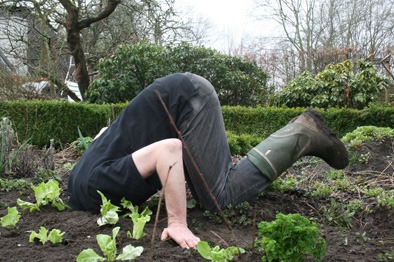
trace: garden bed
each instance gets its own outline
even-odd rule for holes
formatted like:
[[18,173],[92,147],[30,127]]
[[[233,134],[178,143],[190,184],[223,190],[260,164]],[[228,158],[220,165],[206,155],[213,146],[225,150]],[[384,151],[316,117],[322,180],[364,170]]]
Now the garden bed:
[[[355,156],[359,156],[344,171],[333,171],[325,163],[314,158],[306,158],[292,167],[266,192],[253,205],[237,208],[231,208],[227,218],[233,223],[230,229],[225,223],[217,221],[221,218],[214,214],[209,214],[197,206],[188,210],[188,221],[190,229],[199,237],[213,245],[225,246],[232,245],[244,248],[246,252],[238,257],[238,261],[260,261],[262,255],[253,245],[257,232],[256,224],[261,221],[272,221],[277,213],[298,213],[316,222],[327,245],[327,253],[322,261],[389,261],[394,259],[394,208],[389,196],[384,202],[381,189],[385,192],[392,192],[394,187],[393,145],[391,139],[383,142],[366,142]],[[0,227],[0,261],[74,261],[82,250],[90,248],[101,254],[95,238],[97,234],[111,234],[112,226],[99,227],[96,222],[98,216],[85,212],[68,210],[60,212],[51,207],[42,207],[39,211],[31,213],[27,210],[21,212],[21,217],[16,229],[7,229]],[[152,219],[145,227],[146,236],[139,240],[128,239],[125,232],[132,229],[132,220],[122,218],[117,225],[121,227],[117,240],[119,250],[128,244],[145,247],[143,253],[136,261],[206,261],[194,250],[183,250],[171,240],[160,242],[160,233],[166,225],[164,206],[162,206],[155,236],[152,238],[158,200],[153,198],[148,204],[153,212]],[[75,163],[79,157],[73,150],[69,149],[55,153],[55,173],[61,184],[63,201],[67,199],[68,163]],[[0,191],[0,217],[6,215],[8,206],[15,206],[18,198],[28,201],[34,202],[34,195],[31,188],[7,191]],[[57,245],[49,244],[29,243],[29,231],[38,231],[41,226],[51,229],[55,228],[65,232],[62,243]],[[33,180],[33,174],[18,179]],[[353,204],[358,203],[357,209]],[[313,257],[306,260],[313,261]]]

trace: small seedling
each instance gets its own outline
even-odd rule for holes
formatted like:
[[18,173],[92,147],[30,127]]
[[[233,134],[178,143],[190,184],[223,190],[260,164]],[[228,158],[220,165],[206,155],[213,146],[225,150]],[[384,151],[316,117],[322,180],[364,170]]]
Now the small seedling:
[[84,137],[82,134],[78,126],[78,131],[79,137],[77,141],[76,140],[75,148],[81,152],[82,153],[84,153],[90,146],[93,141],[93,138],[89,137],[90,136]]
[[100,234],[96,236],[97,241],[102,252],[105,257],[98,255],[94,250],[89,248],[84,250],[79,254],[77,258],[77,262],[98,261],[103,261],[108,260],[106,261],[125,260],[133,260],[141,255],[143,251],[143,247],[141,246],[135,247],[130,244],[124,247],[121,254],[116,256],[117,252],[116,243],[116,237],[121,227],[115,227],[112,231],[112,237],[104,234]]
[[[231,224],[235,224],[243,226],[251,225],[253,221],[253,208],[249,203],[245,201],[237,205],[229,205],[225,207],[227,208],[223,210],[223,213],[225,217]],[[219,224],[223,223],[223,219],[221,215],[217,212],[213,213],[209,211],[205,211],[203,214],[204,217],[206,217],[211,221],[215,223]]]
[[134,239],[139,239],[146,235],[143,231],[146,223],[149,222],[152,214],[151,210],[147,207],[140,213],[138,213],[138,206],[134,206],[131,202],[123,198],[121,202],[122,207],[130,211],[132,211],[124,215],[127,216],[131,218],[133,222],[133,230],[131,235],[128,231],[128,236]]
[[40,227],[40,229],[38,233],[37,233],[34,231],[30,231],[31,233],[29,238],[29,242],[34,242],[37,240],[36,239],[44,245],[47,241],[49,241],[54,244],[58,244],[62,242],[62,237],[64,234],[65,233],[57,229],[52,229],[48,235],[48,230],[44,227]]
[[31,187],[31,183],[23,179],[6,179],[0,178],[0,191],[10,192],[11,191],[17,189],[23,189]]
[[6,215],[1,218],[1,223],[2,227],[10,229],[16,227],[16,225],[18,222],[21,215],[20,214],[16,207],[9,207],[7,208],[8,212]]
[[202,257],[207,260],[217,262],[224,262],[233,260],[234,256],[244,253],[245,251],[244,249],[233,246],[228,247],[225,249],[221,248],[218,246],[211,248],[209,244],[205,241],[200,241],[197,245],[197,250]]
[[37,186],[31,186],[34,191],[36,200],[36,203],[32,203],[22,200],[18,198],[17,201],[17,205],[24,210],[29,208],[31,213],[32,212],[39,210],[40,206],[49,205],[49,204],[56,208],[60,211],[64,210],[69,207],[60,199],[60,189],[58,181],[50,180],[46,183],[42,182]]
[[101,216],[97,221],[98,225],[101,226],[108,224],[115,224],[119,221],[119,217],[117,212],[119,211],[119,207],[115,205],[112,204],[104,195],[104,194],[99,191],[97,191],[100,195],[102,199],[102,203],[100,211],[101,215]]

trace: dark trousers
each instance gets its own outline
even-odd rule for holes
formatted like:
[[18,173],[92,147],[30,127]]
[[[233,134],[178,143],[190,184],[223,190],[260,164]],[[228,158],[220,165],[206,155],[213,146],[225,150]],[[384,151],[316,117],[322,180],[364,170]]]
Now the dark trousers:
[[[246,157],[233,165],[227,140],[220,103],[213,87],[205,78],[189,73],[184,74],[174,74],[157,80],[133,99],[121,115],[106,131],[91,148],[96,151],[104,145],[110,153],[112,159],[120,158],[154,142],[168,138],[178,138],[178,130],[185,144],[184,155],[184,164],[186,180],[193,194],[204,207],[209,210],[215,210],[216,206],[208,191],[209,189],[221,208],[231,204],[235,205],[245,201],[253,201],[269,184],[268,180]],[[130,201],[141,202],[160,189],[160,182],[156,173],[146,182],[150,185],[139,199],[137,195],[128,197]],[[93,152],[88,151],[86,154],[89,159],[98,158],[96,162],[90,162],[89,165],[99,165],[105,160],[100,160],[100,155],[92,156]],[[165,108],[166,108],[175,124],[176,128],[173,127]],[[122,194],[122,190],[115,190],[118,192],[107,192],[111,195]],[[75,173],[86,173],[90,170],[76,170]],[[79,181],[74,180],[72,187]],[[108,170],[102,176],[108,175]]]

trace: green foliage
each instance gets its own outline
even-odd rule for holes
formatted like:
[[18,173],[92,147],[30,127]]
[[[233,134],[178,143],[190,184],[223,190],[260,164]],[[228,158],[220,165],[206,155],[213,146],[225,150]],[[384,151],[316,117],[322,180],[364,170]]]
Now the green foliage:
[[365,126],[359,126],[353,131],[348,133],[341,139],[344,142],[346,142],[350,143],[351,147],[356,149],[361,147],[361,144],[366,141],[375,141],[373,140],[381,141],[388,138],[394,139],[394,129],[387,127]]
[[238,135],[234,134],[231,132],[227,131],[227,137],[230,149],[232,155],[244,155],[249,151],[255,146],[263,140],[254,135],[244,134]]
[[271,261],[275,260],[284,261],[304,261],[304,258],[308,255],[313,255],[315,259],[320,260],[325,256],[326,250],[326,244],[324,239],[319,236],[320,232],[315,222],[311,222],[306,218],[298,214],[292,214],[286,215],[279,213],[274,221],[270,222],[265,222],[263,221],[258,224],[258,234],[260,238],[257,238],[255,244],[260,250],[265,252],[265,254],[262,258],[263,261]]
[[130,101],[134,97],[157,78],[164,76],[171,72],[175,72],[171,67],[171,63],[169,60],[169,53],[160,46],[149,43],[140,43],[133,45],[121,45],[110,58],[100,60],[98,67],[100,74],[99,78],[92,82],[86,95],[91,102],[100,103],[114,103]]
[[77,257],[77,262],[84,262],[103,261],[108,260],[106,261],[127,260],[133,260],[140,256],[143,251],[143,247],[139,246],[138,247],[134,247],[130,244],[124,247],[121,254],[117,256],[116,237],[121,227],[115,227],[112,231],[112,237],[108,235],[102,234],[97,235],[96,238],[100,248],[103,253],[104,257],[99,255],[92,249],[86,249],[81,252]]
[[[107,126],[117,117],[127,104],[103,105],[84,104],[59,101],[20,101],[0,102],[0,112],[12,119],[14,128],[17,132],[20,140],[24,141],[30,137],[29,143],[40,148],[48,144],[53,137],[56,146],[62,145],[76,141],[79,137],[78,128],[85,137],[93,137],[100,131],[102,127]],[[265,138],[288,123],[289,120],[302,113],[306,109],[300,108],[255,107],[257,108],[235,106],[237,107],[223,106],[222,109],[226,130],[236,137],[234,142],[230,142],[236,155],[246,150],[245,144],[253,144]],[[353,131],[359,126],[373,126],[394,128],[394,107],[371,104],[362,110],[350,109],[340,109],[330,108],[324,111],[320,111],[326,121],[327,125],[334,129],[341,136]]]
[[311,106],[311,102],[317,92],[318,88],[318,82],[310,72],[306,71],[301,74],[297,76],[291,81],[288,84],[283,90],[283,91],[278,94],[279,104],[283,104],[289,107],[307,107]]
[[1,223],[2,227],[7,228],[15,228],[18,222],[21,215],[20,214],[16,207],[8,207],[7,209],[7,213],[5,216],[1,217]]
[[266,103],[269,91],[267,87],[267,74],[253,62],[246,61],[239,58],[224,55],[212,49],[201,47],[195,47],[185,43],[174,46],[163,47],[147,43],[140,43],[131,45],[124,45],[118,48],[113,56],[101,61],[98,67],[101,76],[89,86],[87,94],[89,101],[97,103],[113,103],[129,101],[157,78],[176,72],[191,72],[202,76],[212,83],[218,93],[219,99],[223,105],[243,105],[248,106]]
[[137,240],[146,235],[143,231],[146,223],[149,222],[152,214],[151,210],[147,207],[140,213],[138,213],[138,206],[135,206],[129,201],[124,198],[122,198],[121,203],[122,207],[130,211],[123,216],[127,216],[131,218],[133,222],[133,229],[132,234],[128,234],[134,239],[138,239]]
[[65,233],[57,229],[52,229],[48,235],[48,230],[44,227],[41,226],[39,231],[37,234],[35,231],[31,231],[31,233],[29,237],[29,242],[34,242],[37,240],[43,244],[43,245],[48,241],[49,241],[53,244],[58,244],[62,242],[62,237],[64,234]]
[[69,207],[60,199],[60,191],[59,182],[54,180],[50,180],[46,183],[42,182],[37,186],[31,186],[35,194],[36,203],[32,203],[22,200],[18,198],[17,201],[17,205],[24,210],[28,208],[30,209],[30,212],[38,211],[40,206],[52,204],[51,205],[56,208],[60,211],[64,210]]
[[93,138],[88,136],[84,137],[81,132],[78,126],[78,131],[79,137],[75,144],[75,148],[81,152],[82,155],[89,147],[93,141]]
[[294,109],[270,107],[256,107],[256,108],[236,106],[236,107],[223,106],[222,111],[226,128],[230,135],[236,135],[241,136],[246,134],[249,136],[248,141],[252,144],[259,142],[288,123],[293,118],[302,113],[305,110],[301,108]]
[[349,161],[351,164],[362,163],[366,164],[370,161],[371,157],[371,153],[369,152],[363,154],[360,151],[364,142],[369,141],[382,141],[386,139],[394,139],[394,129],[387,127],[365,126],[359,126],[353,131],[346,134],[341,140],[348,143],[350,148],[349,153]]
[[253,222],[253,208],[254,207],[249,204],[249,202],[244,202],[234,206],[232,205],[228,205],[223,211],[226,218],[233,224],[235,224],[243,226],[251,225]]
[[393,261],[394,259],[394,249],[392,250],[391,251],[386,253],[382,253],[377,256],[378,261]]
[[294,79],[288,84],[278,96],[278,103],[291,107],[311,107],[324,108],[333,107],[346,108],[344,107],[362,109],[370,103],[378,100],[382,91],[388,88],[389,83],[388,79],[380,75],[371,62],[361,60],[357,61],[355,69],[352,61],[347,60],[337,64],[330,64],[321,72],[313,77],[310,72],[305,72]]
[[[244,226],[250,225],[252,224],[253,216],[253,207],[248,203],[250,202],[244,202],[237,205],[228,205],[223,211],[223,213],[225,217],[230,223],[239,225]],[[218,212],[213,213],[209,211],[204,211],[203,216],[208,218],[211,221],[220,224],[223,222],[222,216],[217,213]]]
[[177,71],[182,72],[191,72],[202,76],[212,83],[218,95],[220,101],[222,105],[239,105],[248,106],[261,105],[265,104],[271,91],[267,85],[268,76],[261,68],[257,66],[255,62],[246,61],[239,58],[221,54],[214,50],[202,47],[195,47],[186,43],[182,43],[176,46],[168,47],[173,62]]
[[311,196],[318,197],[327,197],[333,193],[335,189],[326,184],[318,181],[316,181],[313,183],[313,187],[314,189],[312,193],[311,191]]
[[100,210],[101,216],[97,221],[98,225],[101,226],[108,224],[115,224],[119,221],[119,217],[117,212],[120,210],[118,206],[112,204],[110,200],[107,200],[107,199],[102,192],[98,191],[97,191],[100,195],[102,200],[102,204]]
[[361,206],[356,203],[357,202],[346,204],[342,203],[332,199],[330,203],[321,207],[323,214],[322,216],[331,224],[336,226],[350,228],[352,227],[352,221],[354,217],[355,214],[360,210]]
[[50,139],[54,139],[56,145],[74,142],[78,137],[77,127],[87,136],[91,136],[97,133],[102,127],[106,125],[109,118],[114,119],[115,114],[118,110],[116,106],[109,105],[103,106],[78,103],[70,103],[66,101],[47,100],[43,101],[33,100],[28,101],[20,101],[0,102],[0,112],[2,112],[2,116],[6,116],[13,120],[15,133],[16,131],[20,140],[25,141],[30,138],[29,143],[40,148],[50,143]]
[[49,169],[45,169],[41,167],[38,167],[35,173],[34,177],[33,182],[36,183],[48,182],[50,180],[54,180],[61,181],[61,177],[53,170]]
[[23,189],[31,187],[31,183],[23,179],[4,179],[0,178],[0,191],[4,191],[8,192],[17,189]]
[[296,188],[296,185],[297,187],[299,181],[295,177],[287,176],[284,177],[282,176],[272,182],[267,188],[264,192],[274,191],[275,192],[281,192],[288,191],[288,190]]
[[200,241],[197,245],[197,250],[202,257],[207,260],[217,262],[224,262],[233,260],[234,256],[244,253],[245,251],[244,249],[233,246],[228,247],[224,249],[223,249],[218,246],[211,248],[209,244],[205,241]]
[[389,209],[394,209],[394,190],[386,190],[377,195],[376,197],[378,201],[379,205],[387,207]]

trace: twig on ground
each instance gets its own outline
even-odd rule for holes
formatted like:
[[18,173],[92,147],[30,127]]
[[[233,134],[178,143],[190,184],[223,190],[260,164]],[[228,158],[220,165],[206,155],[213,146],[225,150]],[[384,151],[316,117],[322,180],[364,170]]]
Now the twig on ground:
[[231,233],[236,244],[237,242],[237,238],[236,240],[235,235],[230,223],[223,212],[211,190],[204,178],[201,172],[193,158],[191,153],[181,133],[177,127],[162,98],[159,92],[156,89],[156,93],[169,119],[172,126],[176,132],[178,136],[178,137],[182,142],[184,148],[193,165],[193,166],[199,175],[200,178],[203,183],[204,186],[215,205],[219,213],[230,230]]
[[159,199],[158,203],[157,210],[155,218],[155,221],[152,234],[151,244],[151,248],[149,254],[149,260],[152,261],[153,261],[153,254],[155,238],[157,226],[159,221],[159,217],[161,205],[165,190],[166,184],[167,186],[168,179],[170,175],[170,172],[172,168],[176,163],[172,164],[174,165],[169,166],[169,167],[166,179],[163,186],[161,191],[159,195]]

